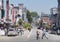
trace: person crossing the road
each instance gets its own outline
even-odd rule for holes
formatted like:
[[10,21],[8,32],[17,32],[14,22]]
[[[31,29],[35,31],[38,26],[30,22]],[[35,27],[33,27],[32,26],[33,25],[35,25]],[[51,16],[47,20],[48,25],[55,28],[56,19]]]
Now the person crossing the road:
[[42,40],[44,36],[45,37],[48,39],[46,36],[46,29],[44,28],[41,30],[43,31],[42,34]]
[[39,36],[40,34],[40,33],[37,29],[36,34],[36,38],[37,40],[41,38]]

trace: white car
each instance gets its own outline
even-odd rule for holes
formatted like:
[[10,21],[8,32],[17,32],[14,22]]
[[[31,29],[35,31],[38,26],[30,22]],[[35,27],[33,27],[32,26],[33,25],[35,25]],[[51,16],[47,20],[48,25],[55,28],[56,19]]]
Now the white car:
[[8,31],[8,36],[17,36],[18,34],[18,33],[14,28],[10,28]]
[[0,29],[0,36],[5,35],[5,31]]

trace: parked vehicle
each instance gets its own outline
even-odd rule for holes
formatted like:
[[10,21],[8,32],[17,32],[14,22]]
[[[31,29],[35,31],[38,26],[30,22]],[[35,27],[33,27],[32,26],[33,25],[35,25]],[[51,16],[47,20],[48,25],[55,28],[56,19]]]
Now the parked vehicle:
[[8,32],[8,36],[17,36],[18,34],[18,32],[14,29],[16,28],[9,28]]
[[5,31],[0,29],[0,36],[4,36],[5,35]]

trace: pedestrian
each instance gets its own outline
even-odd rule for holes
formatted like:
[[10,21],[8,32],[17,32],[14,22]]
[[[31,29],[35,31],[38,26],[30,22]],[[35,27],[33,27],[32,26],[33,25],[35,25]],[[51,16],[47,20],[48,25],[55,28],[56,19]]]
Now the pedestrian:
[[5,30],[5,36],[7,36],[7,29],[5,27],[4,32]]
[[48,39],[46,36],[46,29],[44,27],[42,30],[42,40],[44,36],[45,37]]
[[18,36],[20,32],[20,31],[19,27],[18,30]]
[[31,29],[31,28],[29,27],[28,29],[30,33]]
[[36,38],[37,40],[40,39],[39,34],[41,33],[38,31],[36,31]]
[[24,30],[23,32],[23,27],[24,26],[20,25],[20,34],[23,35]]

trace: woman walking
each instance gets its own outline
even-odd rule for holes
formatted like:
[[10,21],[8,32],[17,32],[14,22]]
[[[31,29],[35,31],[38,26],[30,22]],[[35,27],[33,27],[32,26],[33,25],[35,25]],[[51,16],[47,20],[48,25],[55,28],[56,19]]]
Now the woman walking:
[[38,31],[36,31],[36,38],[37,40],[40,39],[39,34],[41,33]]

